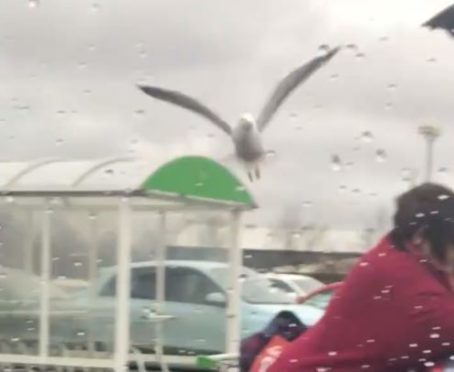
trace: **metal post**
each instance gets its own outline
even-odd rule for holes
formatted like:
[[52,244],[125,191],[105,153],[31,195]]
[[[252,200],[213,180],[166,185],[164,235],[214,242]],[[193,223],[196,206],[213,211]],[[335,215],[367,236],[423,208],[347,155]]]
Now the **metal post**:
[[425,178],[426,182],[430,182],[432,178],[433,168],[433,160],[434,144],[435,140],[439,137],[441,133],[438,127],[432,126],[421,126],[419,129],[419,133],[423,136],[426,141],[426,145],[425,168]]
[[[97,275],[98,244],[97,227],[97,219],[92,219],[89,217],[90,228],[89,229],[89,239],[88,250],[89,263],[88,277],[91,301],[92,306],[96,303],[97,293],[96,283]],[[90,353],[90,356],[92,356],[95,350],[95,338],[93,332],[93,327],[88,327],[88,349]],[[90,308],[89,315],[89,323],[94,325],[95,319],[95,313],[94,309]]]
[[127,368],[129,357],[130,331],[129,333],[129,311],[130,289],[131,230],[131,209],[129,199],[124,198],[120,200],[119,209],[118,229],[117,264],[117,293],[115,327],[115,372],[124,372]]
[[39,353],[40,357],[44,358],[48,357],[49,347],[49,335],[50,331],[49,310],[49,283],[51,275],[51,267],[50,263],[51,255],[51,210],[48,209],[48,205],[46,201],[44,212],[42,213],[41,238],[41,282],[40,305],[40,314]]
[[236,210],[232,212],[231,231],[232,242],[229,251],[229,267],[231,268],[229,277],[229,281],[227,293],[228,299],[227,303],[226,342],[226,352],[229,354],[239,354],[241,338],[240,304],[241,292],[241,283],[240,279],[242,272],[242,253],[239,234],[240,230],[240,220],[241,216],[240,212]]
[[33,210],[28,212],[27,221],[28,229],[28,233],[26,237],[23,249],[23,268],[26,273],[33,274],[34,249],[34,243],[37,231],[37,223],[35,213]]
[[[159,214],[159,243],[157,247],[156,258],[156,300],[155,311],[158,316],[165,315],[165,299],[166,275],[167,237],[167,217],[165,212],[161,211]],[[163,320],[158,320],[155,327],[156,331],[156,356],[161,368],[164,372],[168,372],[168,368],[164,358],[163,342],[164,338]]]

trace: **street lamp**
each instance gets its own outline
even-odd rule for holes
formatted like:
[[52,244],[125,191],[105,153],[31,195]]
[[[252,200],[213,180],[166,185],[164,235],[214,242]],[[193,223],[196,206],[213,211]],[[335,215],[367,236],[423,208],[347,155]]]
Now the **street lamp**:
[[419,126],[419,132],[424,138],[426,142],[426,146],[425,169],[425,178],[427,182],[431,182],[433,167],[433,161],[434,143],[437,138],[441,135],[441,131],[438,127],[429,125]]

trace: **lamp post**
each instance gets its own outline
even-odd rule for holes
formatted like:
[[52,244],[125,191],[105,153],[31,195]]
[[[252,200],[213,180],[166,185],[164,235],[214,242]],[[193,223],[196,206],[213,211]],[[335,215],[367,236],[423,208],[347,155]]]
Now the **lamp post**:
[[425,179],[428,183],[431,181],[433,170],[433,163],[434,143],[437,138],[441,135],[441,131],[438,127],[429,125],[419,126],[419,132],[424,138],[426,142],[425,170]]

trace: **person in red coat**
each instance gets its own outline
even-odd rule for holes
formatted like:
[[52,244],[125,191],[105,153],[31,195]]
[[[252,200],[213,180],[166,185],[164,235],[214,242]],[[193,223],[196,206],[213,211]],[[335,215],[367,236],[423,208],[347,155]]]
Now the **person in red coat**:
[[429,369],[441,360],[454,359],[454,296],[450,278],[454,276],[454,192],[440,185],[427,183],[412,189],[398,198],[393,230],[381,242],[362,257],[349,274],[332,299],[323,318],[314,326],[285,348],[282,353],[265,372],[334,372],[423,371]]

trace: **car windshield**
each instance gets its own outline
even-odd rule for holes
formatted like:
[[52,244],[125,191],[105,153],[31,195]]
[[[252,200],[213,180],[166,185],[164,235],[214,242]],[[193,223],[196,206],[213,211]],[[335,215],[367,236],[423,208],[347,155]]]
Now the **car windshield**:
[[[244,268],[242,276],[242,297],[244,301],[254,304],[292,304],[293,300],[284,292],[273,287],[271,282],[267,278],[252,270]],[[229,271],[228,268],[217,268],[212,270],[211,271],[212,277],[222,288],[227,289]]]
[[322,309],[326,309],[332,297],[334,290],[330,290],[325,292],[319,293],[311,297],[306,301],[305,300],[304,304],[316,307]]
[[294,281],[298,286],[300,288],[305,292],[309,292],[321,287],[324,284],[319,281],[313,278],[309,277],[305,278],[304,277],[300,279],[295,279]]

